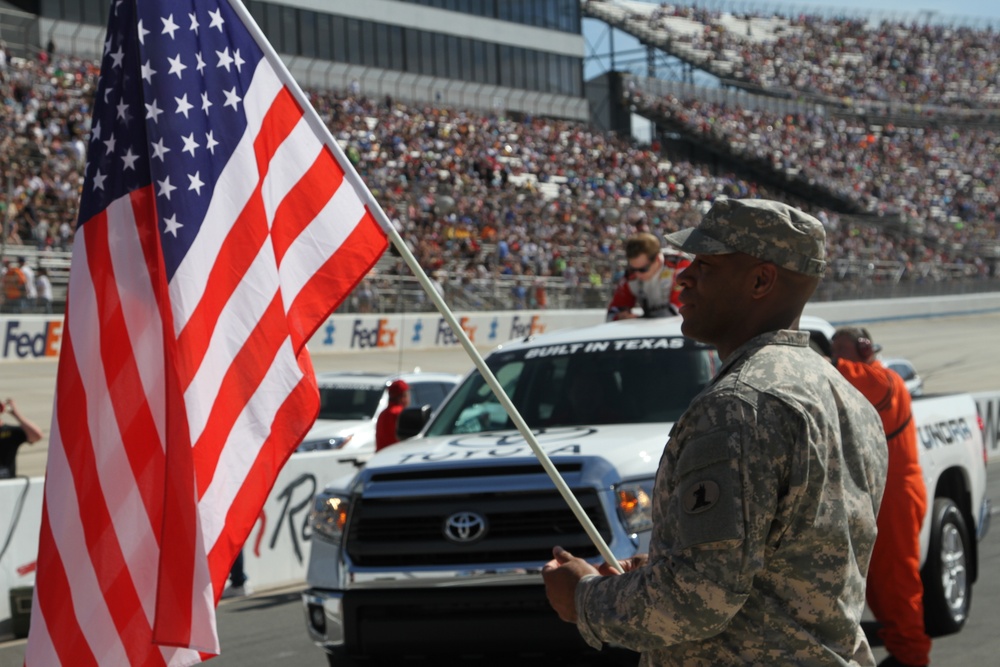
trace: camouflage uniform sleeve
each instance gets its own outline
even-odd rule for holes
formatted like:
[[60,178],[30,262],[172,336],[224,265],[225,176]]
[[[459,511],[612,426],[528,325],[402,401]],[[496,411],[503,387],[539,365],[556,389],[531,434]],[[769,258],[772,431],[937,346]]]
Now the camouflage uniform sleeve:
[[606,642],[640,651],[656,650],[683,642],[703,640],[721,633],[748,600],[755,576],[764,565],[764,553],[779,537],[783,520],[777,513],[778,495],[789,496],[792,451],[808,446],[803,444],[804,417],[780,400],[764,398],[753,404],[731,391],[703,394],[675,426],[659,466],[653,500],[654,513],[649,565],[623,575],[587,578],[578,585],[576,601],[580,634],[594,647]]

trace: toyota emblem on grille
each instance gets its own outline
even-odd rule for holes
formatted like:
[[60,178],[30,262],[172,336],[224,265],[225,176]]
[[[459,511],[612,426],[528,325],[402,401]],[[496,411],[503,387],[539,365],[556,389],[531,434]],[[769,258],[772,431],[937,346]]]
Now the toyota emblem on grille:
[[463,511],[450,515],[444,522],[444,533],[448,540],[459,543],[471,543],[484,537],[487,531],[487,522],[483,516],[475,512]]

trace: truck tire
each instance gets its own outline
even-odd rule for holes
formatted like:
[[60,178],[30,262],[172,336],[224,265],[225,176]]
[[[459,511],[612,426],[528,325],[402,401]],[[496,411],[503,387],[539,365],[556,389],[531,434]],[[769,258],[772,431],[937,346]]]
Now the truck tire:
[[921,573],[924,589],[924,604],[925,630],[932,637],[940,636],[959,632],[966,622],[971,604],[972,584],[969,574],[970,542],[968,529],[962,513],[950,498],[936,498],[934,502],[927,558]]

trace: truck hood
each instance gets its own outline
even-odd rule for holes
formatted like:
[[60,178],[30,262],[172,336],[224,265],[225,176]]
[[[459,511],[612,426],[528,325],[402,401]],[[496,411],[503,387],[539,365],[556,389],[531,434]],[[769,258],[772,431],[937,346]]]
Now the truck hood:
[[373,425],[371,420],[317,420],[304,438],[305,441],[316,439],[350,435],[373,429]]
[[[672,424],[667,423],[567,427],[534,430],[535,435],[543,451],[554,460],[569,461],[595,457],[605,460],[618,470],[622,479],[644,476],[648,478],[650,469],[655,469],[662,453]],[[463,461],[473,465],[504,464],[536,460],[533,451],[519,432],[514,430],[432,437],[418,437],[381,450],[368,462],[365,471],[369,473],[382,472],[389,468],[404,468],[411,471],[418,466],[446,463],[452,466]]]

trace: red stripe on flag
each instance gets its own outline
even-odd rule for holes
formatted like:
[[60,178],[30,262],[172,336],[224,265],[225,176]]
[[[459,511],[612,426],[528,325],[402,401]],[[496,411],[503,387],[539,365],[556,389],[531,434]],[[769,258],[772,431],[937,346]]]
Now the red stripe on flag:
[[177,344],[181,387],[186,390],[202,362],[221,314],[259,252],[267,237],[268,229],[259,184],[227,236],[211,269],[208,274],[204,293],[180,335]]
[[152,526],[159,527],[162,517],[162,478],[164,466],[163,450],[140,376],[122,309],[108,241],[108,218],[104,213],[83,226],[89,266],[93,267],[91,278],[100,316],[100,348],[110,402],[114,409],[122,441],[129,444],[123,449],[134,476],[135,486],[141,497]]
[[[176,357],[176,347],[168,337],[165,353],[166,373],[166,411],[167,433],[164,499],[164,519],[161,530],[161,546],[153,640],[166,645],[189,646],[192,629],[195,560],[198,556],[196,532],[198,528],[194,476],[188,423],[179,379],[172,369],[179,367]],[[161,314],[168,310],[165,283],[158,288],[158,300],[161,304]],[[168,336],[173,327],[168,312],[164,320],[164,335]]]
[[[71,473],[80,513],[80,523],[85,536],[87,555],[93,567],[111,616],[132,665],[165,664],[159,652],[150,641],[151,632],[140,599],[117,537],[100,483],[93,442],[81,406],[86,407],[86,391],[78,370],[73,341],[72,319],[64,335],[57,380],[58,391],[55,410],[68,467]],[[106,225],[105,216],[97,216],[85,225],[85,238],[89,242],[97,227]],[[53,634],[59,632],[58,626],[51,626]]]
[[[221,594],[232,563],[251,531],[260,514],[259,510],[270,493],[279,472],[315,419],[319,409],[318,392],[315,377],[310,368],[303,368],[307,373],[284,401],[275,416],[271,434],[266,440],[247,475],[226,516],[226,524],[229,530],[221,535],[209,554],[209,565],[217,597]],[[297,438],[288,437],[289,432],[298,434]]]
[[[232,428],[270,368],[282,343],[289,337],[284,319],[284,310],[280,295],[276,294],[226,372],[203,431],[194,446],[193,457],[197,482],[197,496],[200,502],[215,475],[217,466]],[[254,443],[247,443],[243,446],[249,446]]]
[[272,227],[272,234],[275,256],[280,266],[286,252],[296,239],[315,219],[342,185],[344,174],[343,170],[330,151],[325,145],[311,167],[295,185],[275,211]]
[[257,162],[258,178],[262,181],[270,169],[270,162],[275,153],[299,122],[303,114],[302,110],[287,88],[283,87],[272,102],[263,121],[257,136],[254,141],[254,149]]
[[[99,667],[79,623],[69,596],[71,589],[58,547],[52,534],[48,516],[48,499],[43,506],[39,538],[38,565],[39,574],[36,578],[34,594],[38,608],[44,618],[53,647],[62,665],[77,667]],[[26,667],[53,667],[50,665],[32,665],[25,661]],[[79,554],[69,554],[69,558],[76,558]]]
[[388,243],[385,233],[366,207],[366,213],[337,250],[302,288],[289,308],[288,319],[294,349],[299,350],[312,336],[316,330],[336,307],[357,285],[375,264],[385,251]]

